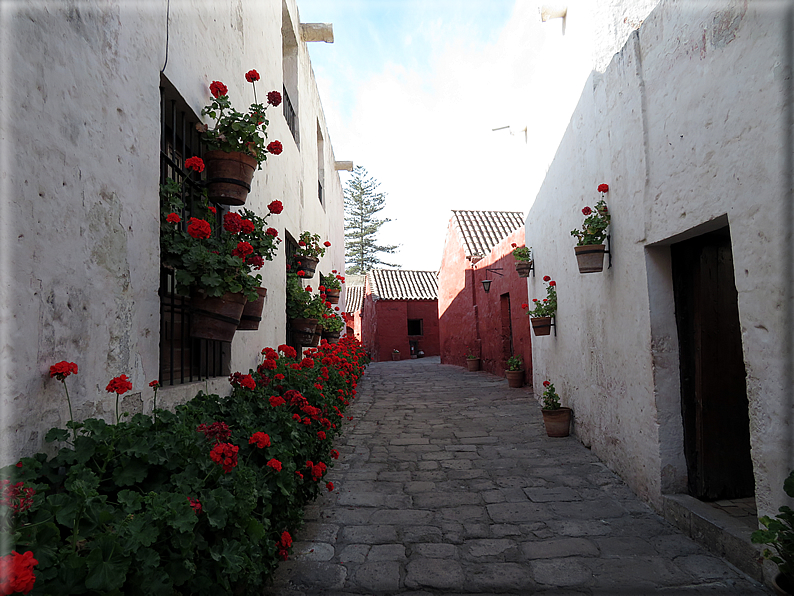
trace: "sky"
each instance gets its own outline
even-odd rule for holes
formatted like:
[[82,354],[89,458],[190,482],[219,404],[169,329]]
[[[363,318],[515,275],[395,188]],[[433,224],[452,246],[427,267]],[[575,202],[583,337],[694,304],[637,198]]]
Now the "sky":
[[[381,227],[377,240],[379,244],[401,246],[395,254],[380,256],[384,261],[415,270],[437,270],[440,265],[447,228],[453,209],[521,211],[525,216],[539,181],[526,173],[526,160],[532,159],[532,143],[526,143],[524,130],[530,123],[520,104],[533,90],[528,88],[527,37],[537,33],[540,23],[536,7],[525,0],[297,0],[301,22],[333,23],[334,44],[315,42],[308,45],[336,161],[352,161],[380,183],[379,191],[386,193],[386,206],[379,216],[392,219]],[[351,174],[341,170],[340,177],[343,186]]]

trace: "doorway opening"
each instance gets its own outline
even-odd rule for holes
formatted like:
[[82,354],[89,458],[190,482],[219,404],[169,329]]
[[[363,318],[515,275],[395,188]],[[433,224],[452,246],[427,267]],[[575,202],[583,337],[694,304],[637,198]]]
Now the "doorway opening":
[[683,435],[689,494],[705,502],[754,497],[754,480],[750,448],[750,436],[746,380],[729,226],[670,245],[676,325],[678,334]]

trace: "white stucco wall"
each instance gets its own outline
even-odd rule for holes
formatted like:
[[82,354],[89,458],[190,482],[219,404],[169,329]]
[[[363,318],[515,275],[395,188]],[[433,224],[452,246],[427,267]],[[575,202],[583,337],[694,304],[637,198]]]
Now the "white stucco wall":
[[[0,105],[0,192],[0,414],[2,418],[2,464],[42,449],[44,432],[69,420],[61,383],[49,379],[49,366],[61,360],[76,361],[80,373],[68,379],[76,420],[94,416],[111,419],[115,401],[104,391],[109,378],[127,373],[135,387],[125,398],[125,410],[151,410],[149,382],[159,376],[159,228],[160,72],[168,56],[164,74],[197,114],[209,100],[208,83],[219,79],[227,85],[233,104],[240,110],[252,103],[251,86],[243,79],[246,71],[256,68],[263,79],[256,85],[260,102],[267,91],[282,87],[282,0],[172,0],[167,26],[166,3],[97,1],[4,4],[0,13],[0,75],[3,89]],[[298,41],[300,152],[293,142],[280,108],[269,109],[269,138],[282,140],[284,153],[269,158],[255,177],[246,207],[265,215],[269,201],[280,199],[285,212],[269,219],[282,235],[310,230],[333,242],[320,268],[343,270],[343,198],[332,149],[305,44]],[[232,345],[232,370],[246,371],[255,365],[260,348],[285,342],[284,287],[284,245],[260,272],[268,292],[259,332],[238,332]],[[206,386],[204,382],[160,391],[158,405],[184,401]],[[325,206],[317,200],[318,154],[316,144],[318,120],[324,137]],[[296,34],[299,21],[295,0],[285,1]],[[228,392],[226,379],[209,382],[209,390]]]
[[[557,335],[533,341],[534,385],[551,378],[576,416],[576,434],[627,481],[635,491],[659,507],[662,493],[685,492],[686,470],[683,455],[677,337],[673,304],[669,244],[723,225],[730,225],[749,401],[751,440],[759,514],[775,512],[782,499],[782,483],[792,464],[790,387],[785,387],[784,329],[785,246],[784,173],[784,89],[782,4],[714,1],[697,3],[665,0],[653,11],[602,73],[590,77],[526,222],[527,244],[534,246],[538,277],[529,279],[530,298],[543,294],[542,275],[551,275],[558,283]],[[581,208],[598,200],[596,186],[609,183],[613,267],[599,274],[578,274],[570,230],[581,226]]]

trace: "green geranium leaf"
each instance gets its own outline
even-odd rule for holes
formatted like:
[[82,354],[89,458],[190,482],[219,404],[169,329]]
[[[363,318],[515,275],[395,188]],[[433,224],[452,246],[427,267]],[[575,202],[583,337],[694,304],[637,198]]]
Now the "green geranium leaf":
[[148,472],[148,465],[136,459],[128,458],[123,458],[119,466],[115,468],[113,475],[113,479],[118,486],[130,486],[143,481]]
[[52,428],[47,433],[45,436],[45,441],[48,442],[59,441],[63,441],[67,440],[69,436],[69,432],[66,429]]
[[143,499],[141,495],[131,490],[120,490],[117,496],[117,499],[120,505],[124,506],[125,511],[134,512],[140,510]]
[[121,588],[126,580],[126,574],[130,564],[130,560],[123,556],[121,548],[115,536],[103,535],[95,542],[93,548],[86,559],[89,571],[86,579],[85,586],[91,589],[109,591]]

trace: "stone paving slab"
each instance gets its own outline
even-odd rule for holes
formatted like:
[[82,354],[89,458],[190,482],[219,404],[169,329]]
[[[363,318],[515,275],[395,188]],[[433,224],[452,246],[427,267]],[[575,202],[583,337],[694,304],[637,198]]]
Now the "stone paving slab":
[[538,404],[530,388],[509,389],[505,380],[483,372],[471,373],[460,367],[441,365],[437,358],[371,364],[358,386],[359,394],[348,412],[355,418],[337,444],[341,457],[327,477],[337,487],[306,508],[304,528],[296,534],[292,558],[281,565],[265,593],[275,596],[335,596],[409,594],[416,596],[467,596],[541,594],[560,596],[724,595],[753,596],[772,593],[723,560],[710,554],[642,503],[625,484],[574,437],[549,439],[545,433]]

